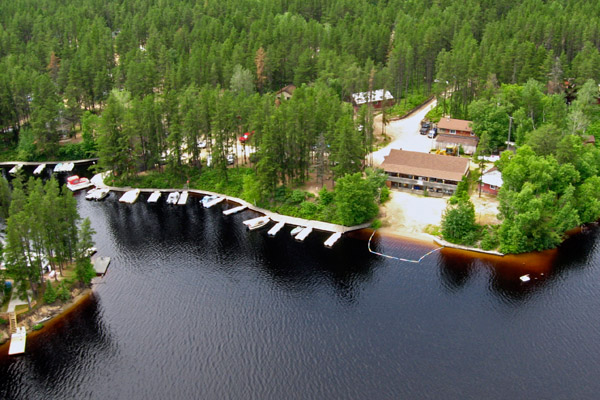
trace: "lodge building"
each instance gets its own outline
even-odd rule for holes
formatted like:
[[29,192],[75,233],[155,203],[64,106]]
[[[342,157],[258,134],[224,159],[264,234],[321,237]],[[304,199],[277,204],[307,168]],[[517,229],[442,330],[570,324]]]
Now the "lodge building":
[[385,159],[381,166],[388,176],[386,183],[390,188],[423,194],[427,192],[430,196],[439,197],[446,195],[452,195],[456,190],[458,184],[469,172],[469,160],[465,158],[393,149]]

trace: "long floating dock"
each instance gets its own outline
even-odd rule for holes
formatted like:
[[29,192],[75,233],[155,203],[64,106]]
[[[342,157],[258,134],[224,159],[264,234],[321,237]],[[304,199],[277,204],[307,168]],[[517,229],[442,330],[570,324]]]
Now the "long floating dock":
[[312,232],[313,228],[310,226],[309,226],[305,228],[295,236],[295,239],[299,241],[304,241],[308,235]]
[[243,210],[247,208],[247,206],[243,205],[236,207],[225,210],[223,212],[224,215],[229,215],[234,214]]
[[333,234],[324,242],[325,247],[331,248],[341,237],[343,233],[337,232]]
[[268,233],[269,236],[274,236],[284,227],[285,223],[286,222],[280,221],[269,230]]
[[26,338],[26,331],[25,327],[17,327],[16,332],[11,335],[11,340],[8,354],[11,355],[21,354],[25,352]]
[[182,191],[181,194],[177,203],[177,205],[184,205],[187,203],[188,195],[188,191]]
[[92,261],[92,263],[97,275],[103,275],[105,274],[107,270],[111,260],[110,257],[95,257]]

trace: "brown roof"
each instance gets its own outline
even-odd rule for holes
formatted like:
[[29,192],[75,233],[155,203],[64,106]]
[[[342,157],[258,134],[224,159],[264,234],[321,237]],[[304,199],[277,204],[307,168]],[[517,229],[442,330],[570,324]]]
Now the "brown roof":
[[288,84],[290,85],[287,85],[278,91],[277,90],[276,95],[280,94],[283,92],[285,92],[291,95],[292,95],[296,88],[296,86],[292,84]]
[[464,136],[449,134],[441,134],[436,137],[436,142],[442,143],[446,143],[457,144],[465,146],[477,146],[479,139],[475,136]]
[[438,128],[443,129],[460,131],[464,131],[471,132],[473,128],[471,127],[472,121],[462,120],[443,117],[437,124]]
[[469,166],[469,160],[465,158],[409,151],[399,150],[392,149],[387,157],[385,157],[382,167],[386,172],[392,172],[418,176],[458,181],[462,179],[463,175],[467,173]]

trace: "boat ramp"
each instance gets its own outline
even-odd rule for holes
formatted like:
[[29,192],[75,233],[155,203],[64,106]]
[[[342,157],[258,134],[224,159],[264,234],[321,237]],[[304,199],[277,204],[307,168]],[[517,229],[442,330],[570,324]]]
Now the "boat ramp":
[[161,192],[159,191],[154,191],[149,197],[147,201],[149,203],[157,203],[161,196]]
[[130,204],[131,204],[135,203],[140,193],[140,189],[134,189],[129,191],[128,191],[124,194],[123,194],[119,200],[119,202]]
[[247,208],[247,206],[243,205],[236,207],[225,210],[223,212],[224,215],[229,215],[234,214],[243,210]]

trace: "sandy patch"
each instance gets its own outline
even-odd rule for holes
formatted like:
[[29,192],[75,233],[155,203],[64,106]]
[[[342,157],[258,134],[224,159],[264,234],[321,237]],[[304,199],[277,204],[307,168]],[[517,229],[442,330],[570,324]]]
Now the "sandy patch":
[[443,211],[445,210],[447,202],[447,198],[441,198],[427,197],[409,193],[396,191],[392,191],[390,200],[386,204],[381,207],[380,216],[382,223],[381,232],[418,239],[430,241],[433,237],[424,231],[428,225],[440,225]]

